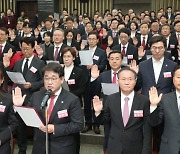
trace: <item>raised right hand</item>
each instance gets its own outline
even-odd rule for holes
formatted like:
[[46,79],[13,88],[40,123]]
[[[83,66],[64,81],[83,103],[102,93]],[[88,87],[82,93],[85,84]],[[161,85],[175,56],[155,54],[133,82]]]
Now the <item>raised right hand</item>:
[[25,99],[26,95],[22,96],[22,93],[20,88],[18,87],[16,87],[12,92],[13,104],[16,106],[22,106],[23,103]]
[[101,112],[103,108],[103,104],[101,100],[100,100],[98,96],[94,96],[93,101],[93,107],[95,112],[96,113],[94,114],[98,116]]

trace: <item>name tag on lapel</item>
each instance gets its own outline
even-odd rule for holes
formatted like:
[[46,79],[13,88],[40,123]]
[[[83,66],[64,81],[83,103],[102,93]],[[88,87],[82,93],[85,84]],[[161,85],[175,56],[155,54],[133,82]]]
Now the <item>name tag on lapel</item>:
[[171,72],[164,72],[164,78],[171,78],[172,77]]
[[37,69],[36,68],[32,66],[30,69],[31,72],[36,73]]
[[94,54],[93,59],[98,61],[99,59],[99,57],[95,55]]
[[143,110],[134,110],[134,117],[143,117]]
[[170,47],[170,48],[174,49],[175,47],[176,46],[171,44]]
[[75,84],[75,79],[72,79],[68,80],[68,85],[72,85]]
[[4,112],[5,110],[6,106],[2,105],[0,105],[0,112]]
[[129,59],[133,59],[133,55],[127,55],[128,60]]
[[68,117],[68,113],[66,108],[65,110],[58,111],[57,114],[58,114],[58,118],[63,118]]

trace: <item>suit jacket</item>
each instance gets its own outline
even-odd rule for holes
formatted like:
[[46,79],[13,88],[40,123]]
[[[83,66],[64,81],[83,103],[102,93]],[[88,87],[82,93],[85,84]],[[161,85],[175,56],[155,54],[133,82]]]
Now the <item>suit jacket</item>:
[[[144,96],[140,94],[135,93],[131,110],[129,120],[126,126],[124,126],[123,121],[121,107],[121,97],[120,92],[107,96],[107,98],[104,107],[104,111],[103,120],[105,124],[105,126],[109,124],[110,126],[109,138],[108,143],[108,154],[151,154],[151,134],[150,127],[149,127],[147,119],[149,115],[149,99]],[[134,111],[138,111],[136,110],[143,110],[143,117],[134,117]],[[101,113],[99,117],[99,121],[102,117]]]
[[[97,47],[94,53],[93,58],[93,65],[97,65],[99,70],[100,70],[101,73],[105,68],[107,63],[107,56],[105,51],[100,48]],[[84,65],[80,67],[84,70],[84,75],[86,78],[87,81],[90,77],[90,70],[87,69],[86,66],[85,67]],[[89,48],[87,48],[84,50],[89,50]]]
[[[142,59],[138,60],[138,48],[129,43],[126,51],[126,55],[128,64],[132,61],[130,60],[134,60],[132,59],[136,60],[137,64],[138,63],[144,60],[145,60],[144,57]],[[112,50],[118,50],[122,52],[121,49],[121,44],[120,44],[118,45],[117,45],[113,47],[112,46]]]
[[[49,120],[49,124],[53,124],[55,129],[54,134],[49,134],[49,154],[61,154],[71,154],[75,153],[75,144],[76,146],[75,135],[76,133],[80,132],[83,127],[83,116],[78,97],[67,91],[63,89],[62,90],[57,100],[53,109]],[[43,153],[41,154],[45,153],[45,133],[40,130],[37,127],[33,130],[35,131],[34,136],[34,142],[33,147],[32,154]],[[29,103],[29,106],[35,107],[40,117],[45,124],[45,122],[44,109],[40,110],[41,104],[41,103],[45,94],[46,90],[41,90],[41,91],[34,93]],[[59,111],[63,111],[61,110],[67,110],[68,116],[63,118],[59,118],[58,115]]]
[[80,98],[81,98],[81,96],[85,89],[85,83],[86,85],[85,79],[83,75],[83,70],[75,66],[74,67],[67,82],[70,90],[71,93],[72,91],[72,93]]
[[[142,42],[141,38],[141,34],[137,35],[136,37],[138,41],[137,47],[140,47]],[[148,36],[146,44],[145,49],[146,50],[150,49],[149,43],[150,37],[149,33]]]
[[[175,63],[171,60],[164,58],[164,60],[159,77],[159,78],[156,84],[155,79],[154,71],[153,67],[152,58],[151,58],[146,61],[143,61],[143,62],[139,64],[139,68],[138,79],[137,84],[139,88],[142,88],[142,94],[146,95],[150,94],[148,93],[150,88],[150,87],[155,86],[157,89],[159,94],[160,93],[167,93],[172,91],[173,90],[172,73],[174,69],[177,64]],[[171,76],[167,77],[164,77],[164,73],[167,73],[165,72],[170,72]]]
[[[50,60],[54,60],[54,47],[56,46],[52,45],[54,46],[50,46],[47,51],[47,54],[44,55],[42,59],[43,60],[45,61]],[[61,53],[64,48],[68,46],[64,44],[63,43],[60,49],[59,48],[59,53],[57,59],[58,62],[59,60],[59,63],[63,63],[61,56]]]
[[[15,113],[13,109],[13,105],[11,96],[7,94],[4,94],[0,93],[0,106],[1,104],[0,110],[0,141],[1,141],[0,148],[0,153],[3,154],[11,154],[11,150],[10,143],[11,135],[16,128],[17,126],[17,120],[15,116]],[[5,107],[4,111],[1,110],[4,106]]]
[[[26,76],[24,76],[24,77],[26,81],[26,82],[30,82],[31,84],[31,88],[27,89],[24,88],[23,85],[18,85],[21,89],[23,93],[27,95],[25,101],[26,103],[30,97],[31,96],[33,92],[40,90],[40,89],[43,85],[43,80],[42,69],[45,65],[44,62],[35,57],[33,57],[33,58],[30,65],[28,70]],[[16,62],[14,67],[13,71],[22,73],[22,65],[24,58]],[[34,72],[30,70],[32,69],[30,68],[34,68],[32,67],[36,68],[33,70],[35,70]]]
[[[72,39],[71,46],[72,47],[76,47],[76,48],[79,52],[80,48],[80,44],[74,39]],[[67,43],[67,39],[64,39],[63,43],[64,41],[64,45],[65,43],[68,47]]]
[[12,45],[8,42],[7,41],[1,55],[0,56],[0,61],[4,61],[3,60],[4,53],[8,53],[8,51],[11,47],[14,54],[15,53],[15,49],[13,45]]
[[150,114],[149,119],[150,123],[152,126],[156,126],[159,125],[163,120],[164,122],[164,129],[163,134],[161,137],[160,153],[158,154],[178,154],[180,150],[180,114],[178,109],[177,100],[178,99],[175,92],[171,92],[162,96],[161,102],[158,105],[158,106],[155,111]]

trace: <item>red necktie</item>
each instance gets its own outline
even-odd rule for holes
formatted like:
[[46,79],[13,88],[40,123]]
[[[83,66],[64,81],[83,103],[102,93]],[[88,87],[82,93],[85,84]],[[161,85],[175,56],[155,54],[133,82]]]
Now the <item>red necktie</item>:
[[52,94],[50,98],[50,103],[48,109],[47,113],[48,111],[48,122],[49,120],[54,106],[54,100],[56,96],[57,95]]
[[124,46],[123,45],[122,54],[124,57],[126,55],[125,50],[126,47]]
[[112,83],[116,83],[117,80],[116,75],[118,73],[114,72],[113,73],[114,77],[113,75],[113,79]]
[[124,100],[125,101],[123,113],[123,121],[125,127],[129,119],[129,108],[128,104],[129,98],[127,97],[125,97]]
[[54,59],[56,62],[59,52],[59,47],[56,47],[55,56],[54,54]]
[[143,37],[143,39],[142,44],[144,50],[146,45],[145,42],[145,37]]
[[2,47],[4,46],[0,45],[0,56],[2,53]]

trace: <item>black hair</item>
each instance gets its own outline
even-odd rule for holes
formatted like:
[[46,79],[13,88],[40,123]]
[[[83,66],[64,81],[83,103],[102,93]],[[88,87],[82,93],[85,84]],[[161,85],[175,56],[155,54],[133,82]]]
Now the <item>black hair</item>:
[[109,53],[108,58],[110,58],[111,54],[115,54],[116,53],[120,54],[122,60],[123,58],[123,57],[122,53],[118,50],[113,50]]
[[49,63],[42,69],[44,75],[46,71],[52,71],[58,74],[59,78],[63,77],[64,75],[64,68],[58,63],[53,62]]
[[6,35],[9,35],[9,33],[8,29],[4,27],[0,27],[0,30],[5,32]]
[[119,30],[119,35],[122,33],[124,33],[128,35],[129,37],[131,34],[131,33],[129,29],[127,28],[123,28]]
[[96,35],[96,38],[99,39],[98,33],[95,31],[90,31],[92,32],[88,33],[88,37],[91,35]]
[[118,77],[119,79],[119,74],[124,71],[131,71],[134,75],[135,79],[137,79],[137,74],[134,70],[127,66],[122,68],[121,68],[119,72],[118,73]]
[[26,43],[27,45],[31,45],[32,48],[34,48],[35,44],[35,38],[31,37],[22,37],[20,41],[21,47],[22,45],[22,43]]
[[159,36],[161,35],[157,36],[154,36],[150,39],[149,44],[151,48],[152,44],[159,42],[163,42],[165,49],[166,47],[166,38],[163,36]]

